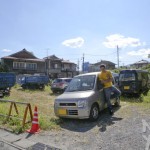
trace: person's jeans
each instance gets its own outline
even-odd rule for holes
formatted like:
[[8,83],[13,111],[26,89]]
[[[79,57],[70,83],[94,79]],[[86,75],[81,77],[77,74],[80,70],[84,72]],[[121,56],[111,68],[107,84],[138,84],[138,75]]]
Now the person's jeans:
[[[117,99],[121,94],[120,90],[119,90],[114,86],[110,86],[112,87],[104,88],[105,99],[107,103],[107,107],[110,109],[112,109],[112,104],[111,106],[110,98],[116,98]],[[113,93],[113,95],[110,94]]]

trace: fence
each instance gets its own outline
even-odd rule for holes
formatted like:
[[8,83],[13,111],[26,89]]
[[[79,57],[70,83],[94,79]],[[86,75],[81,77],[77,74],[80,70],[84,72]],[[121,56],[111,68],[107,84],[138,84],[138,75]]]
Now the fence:
[[[25,124],[28,123],[32,122],[33,116],[31,107],[30,103],[21,102],[17,102],[10,100],[4,100],[0,99],[0,102],[10,103],[10,105],[8,115],[4,114],[0,114],[0,116],[2,116],[6,117],[6,121],[7,121],[11,118],[16,118],[20,120],[22,120],[22,126],[23,128]],[[19,118],[19,112],[17,107],[17,103],[19,105],[26,105],[26,107],[24,113],[23,118]],[[18,117],[14,116],[12,116],[12,112],[13,106]],[[32,119],[30,121],[26,122],[28,111],[29,110],[30,119]]]

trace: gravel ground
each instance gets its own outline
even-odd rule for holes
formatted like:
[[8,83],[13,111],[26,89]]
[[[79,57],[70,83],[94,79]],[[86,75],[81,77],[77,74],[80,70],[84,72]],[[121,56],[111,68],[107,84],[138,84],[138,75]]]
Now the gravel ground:
[[32,138],[32,140],[33,140],[49,144],[65,150],[145,150],[147,141],[143,138],[143,135],[146,135],[147,138],[149,134],[150,136],[150,131],[148,130],[144,133],[143,134],[142,127],[143,127],[142,120],[143,118],[150,126],[150,122],[149,113],[150,111],[148,107],[145,107],[139,104],[131,104],[124,102],[123,101],[122,106],[123,107],[118,108],[114,108],[116,113],[112,116],[110,116],[106,110],[103,111],[98,121],[96,122],[91,122],[88,120],[74,120],[66,119],[64,124],[63,122],[62,127],[61,125],[62,129],[61,131],[46,131],[28,138],[28,139]]

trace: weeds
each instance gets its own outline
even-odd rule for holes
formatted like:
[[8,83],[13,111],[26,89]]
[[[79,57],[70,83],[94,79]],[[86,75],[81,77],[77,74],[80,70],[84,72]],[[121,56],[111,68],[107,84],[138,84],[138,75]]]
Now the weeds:
[[[28,89],[24,90],[18,85],[16,85],[11,89],[11,93],[9,97],[4,97],[3,99],[7,100],[11,100],[19,102],[26,102],[31,104],[33,115],[34,113],[34,107],[36,106],[38,107],[39,119],[40,128],[43,130],[53,130],[51,129],[59,130],[60,128],[60,124],[63,123],[61,119],[55,117],[53,109],[54,101],[54,100],[56,96],[51,93],[49,85],[48,87],[47,85],[43,91],[36,89],[38,90],[32,90]],[[22,126],[22,121],[16,118],[12,118],[8,120],[10,121],[6,121],[6,117],[0,117],[0,126],[11,130],[16,133],[19,133],[31,128],[31,123],[26,124],[24,128]],[[23,119],[24,114],[25,110],[25,106],[17,104],[18,112],[19,112],[19,116],[17,116],[17,115],[14,108],[12,110],[12,115]],[[0,114],[4,114],[6,115],[9,113],[10,103],[8,103],[0,102]],[[27,119],[28,120],[30,120],[30,116],[28,114]]]
[[125,101],[131,103],[150,103],[150,91],[147,96],[142,95],[138,96],[129,95],[123,96],[121,97],[121,101]]

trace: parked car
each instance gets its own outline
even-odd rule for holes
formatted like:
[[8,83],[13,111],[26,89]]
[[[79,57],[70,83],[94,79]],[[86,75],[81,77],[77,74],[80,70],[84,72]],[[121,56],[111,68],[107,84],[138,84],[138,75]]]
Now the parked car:
[[150,88],[150,73],[149,75],[148,71],[142,70],[122,70],[121,72],[120,70],[119,79],[119,87],[123,95],[124,94],[137,94],[139,95],[143,93],[144,95],[148,95],[147,94]]
[[[99,73],[100,72],[96,72],[92,73],[88,73],[79,75],[74,77],[63,94],[62,94],[55,99],[54,106],[54,111],[56,116],[64,118],[76,118],[80,119],[89,118],[93,121],[98,119],[100,111],[107,107],[105,100],[104,93],[100,82],[98,77]],[[120,102],[120,99],[116,100],[117,99],[111,99],[111,103],[117,105],[115,106],[119,106]],[[115,79],[114,82],[115,84]]]
[[29,75],[31,76],[26,76],[22,77],[21,82],[20,83],[22,88],[25,89],[31,89],[29,88],[34,89],[42,89],[43,90],[44,89],[46,84],[48,84],[49,80],[48,76],[42,75],[38,76],[40,75]]
[[113,73],[112,71],[112,73],[115,83],[112,84],[116,84],[115,85],[118,89],[119,85],[119,74],[117,73]]
[[54,80],[51,85],[51,90],[53,93],[60,92],[64,92],[68,85],[72,79],[73,78],[58,78]]
[[3,74],[1,71],[0,76],[0,96],[2,97],[6,94],[7,94],[9,95],[10,93],[11,86],[12,88],[14,86],[16,81],[16,77],[14,73],[3,72]]

